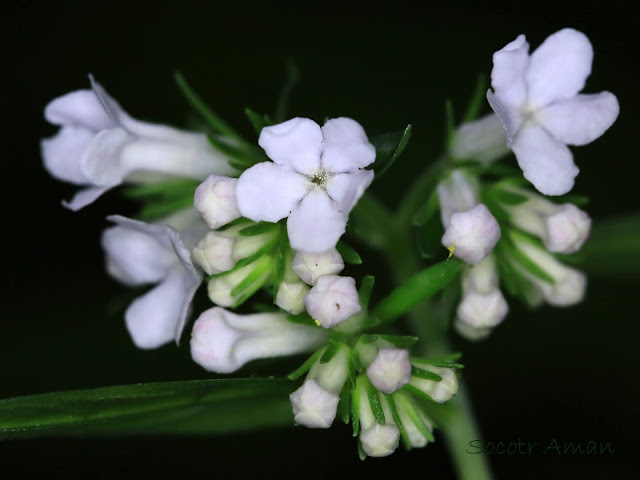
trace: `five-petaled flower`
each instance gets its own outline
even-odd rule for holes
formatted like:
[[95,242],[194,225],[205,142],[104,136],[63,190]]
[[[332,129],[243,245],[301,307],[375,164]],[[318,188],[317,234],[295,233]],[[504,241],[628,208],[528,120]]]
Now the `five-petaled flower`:
[[296,250],[311,253],[319,253],[333,248],[344,232],[349,213],[374,178],[373,171],[363,169],[375,160],[376,152],[361,126],[352,119],[343,117],[328,120],[322,128],[311,119],[297,118],[262,129],[258,143],[274,162],[262,162],[246,170],[239,178],[236,190],[238,206],[242,215],[255,221],[276,222],[286,217],[290,244]]
[[615,121],[619,112],[618,101],[612,93],[606,91],[596,94],[579,94],[591,72],[593,49],[587,37],[582,32],[567,28],[550,35],[529,57],[529,46],[523,34],[493,55],[492,88],[487,94],[488,101],[503,123],[509,143],[526,178],[542,193],[548,195],[563,195],[571,190],[579,170],[574,163],[572,154],[566,145],[585,145],[600,137]]

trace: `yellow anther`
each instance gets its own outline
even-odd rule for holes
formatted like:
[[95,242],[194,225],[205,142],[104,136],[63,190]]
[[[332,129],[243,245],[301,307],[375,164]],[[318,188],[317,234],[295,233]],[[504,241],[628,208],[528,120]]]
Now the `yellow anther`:
[[455,249],[455,240],[454,243],[449,247],[448,248],[449,254],[447,258],[447,260],[451,258],[454,253]]

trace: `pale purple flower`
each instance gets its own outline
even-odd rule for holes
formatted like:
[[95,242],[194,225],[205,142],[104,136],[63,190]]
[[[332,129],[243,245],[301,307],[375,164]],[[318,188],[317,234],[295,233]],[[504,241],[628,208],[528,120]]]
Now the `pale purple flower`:
[[262,162],[243,172],[238,181],[236,194],[239,210],[243,216],[256,221],[276,222],[288,216],[287,226],[290,243],[295,250],[311,253],[320,253],[333,248],[344,232],[349,213],[374,178],[373,171],[363,169],[375,160],[376,152],[361,126],[352,119],[342,117],[328,120],[323,127],[307,118],[294,118],[283,123],[263,128],[258,142],[273,162]]

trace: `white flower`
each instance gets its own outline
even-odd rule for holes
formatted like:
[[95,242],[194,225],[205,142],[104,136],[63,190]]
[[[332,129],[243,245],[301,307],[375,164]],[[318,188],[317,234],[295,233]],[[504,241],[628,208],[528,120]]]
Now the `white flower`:
[[464,160],[475,160],[483,164],[487,164],[505,155],[509,150],[506,135],[500,118],[496,114],[492,113],[479,119],[461,125],[456,131],[449,153],[452,158]]
[[339,395],[328,391],[324,389],[313,379],[307,379],[299,389],[292,393],[289,397],[292,405],[292,409],[294,416],[294,420],[297,424],[305,426],[309,428],[329,428],[332,424],[335,418],[339,401]]
[[472,265],[477,264],[490,254],[500,238],[500,229],[498,223],[489,210],[484,204],[479,204],[467,211],[454,213],[450,216],[450,222],[441,240],[443,245],[448,248],[454,246],[453,255]]
[[325,328],[329,328],[342,322],[361,311],[358,294],[355,285],[355,280],[350,277],[343,277],[335,275],[327,275],[320,278],[304,299],[304,304],[310,316],[320,325]]
[[191,352],[193,360],[207,370],[219,373],[229,373],[238,369],[253,359],[290,355],[313,350],[326,341],[326,332],[318,328],[287,322],[285,314],[275,313],[262,313],[246,315],[239,315],[218,307],[214,307],[203,312],[194,324],[191,342]]
[[274,162],[262,162],[243,172],[238,181],[236,192],[239,209],[242,215],[255,221],[276,222],[286,217],[290,244],[296,250],[311,253],[320,253],[334,247],[345,230],[348,215],[373,179],[374,172],[362,169],[375,160],[376,152],[361,126],[352,119],[342,117],[327,121],[322,128],[312,120],[304,118],[294,118],[283,123],[263,128],[258,143]]
[[102,245],[105,251],[107,272],[126,285],[135,286],[158,283],[152,290],[135,300],[128,308],[125,314],[126,326],[136,346],[146,349],[156,348],[173,340],[178,341],[185,324],[193,296],[202,279],[201,275],[192,264],[188,248],[199,234],[198,229],[179,233],[166,225],[148,224],[118,216],[107,217],[118,225],[104,230],[102,238]]
[[411,364],[409,358],[409,353],[407,349],[393,348],[380,348],[373,362],[367,367],[366,374],[370,381],[377,389],[386,394],[390,394],[401,388],[410,382],[411,378]]
[[106,191],[126,181],[149,181],[168,176],[173,176],[203,179],[212,172],[228,174],[235,172],[228,166],[226,158],[209,144],[204,134],[187,132],[166,126],[147,123],[132,119],[106,92],[91,76],[92,90],[81,90],[69,93],[53,100],[45,107],[45,118],[51,123],[62,127],[54,137],[42,140],[41,147],[45,166],[51,175],[61,180],[87,187],[77,193],[71,201],[63,204],[73,211],[78,210],[93,202]]
[[567,254],[574,253],[580,249],[590,234],[591,220],[587,213],[570,203],[558,205],[539,196],[529,194],[525,191],[518,189],[514,192],[526,195],[530,199],[519,205],[503,207],[510,213],[512,223],[520,229],[535,235],[542,239],[548,250],[555,253],[562,253]]
[[219,175],[212,174],[201,184],[197,188],[194,195],[194,205],[205,221],[213,230],[241,217],[237,204],[235,191],[237,183],[237,179]]
[[292,263],[292,269],[297,274],[300,279],[309,285],[315,285],[317,281],[321,276],[330,275],[338,275],[344,268],[344,262],[341,256],[334,247],[325,252],[319,253],[313,253],[297,252]]
[[442,377],[441,381],[430,380],[414,376],[411,381],[410,384],[430,396],[436,403],[443,403],[449,400],[458,392],[459,384],[454,369],[450,368],[435,367],[433,365],[415,360],[413,364],[421,369],[429,371]]
[[282,281],[277,292],[275,302],[277,306],[290,313],[295,315],[303,312],[305,307],[303,302],[310,289],[306,284],[299,281],[297,282],[290,282]]
[[507,134],[508,141],[526,178],[544,195],[562,195],[571,190],[579,170],[574,164],[572,154],[566,145],[585,145],[600,137],[615,121],[620,110],[616,97],[609,92],[586,95],[577,93],[584,87],[586,79],[591,72],[593,49],[588,39],[582,32],[567,28],[550,35],[529,57],[529,46],[523,34],[493,55],[492,85],[494,91],[488,90],[487,99],[502,121]]

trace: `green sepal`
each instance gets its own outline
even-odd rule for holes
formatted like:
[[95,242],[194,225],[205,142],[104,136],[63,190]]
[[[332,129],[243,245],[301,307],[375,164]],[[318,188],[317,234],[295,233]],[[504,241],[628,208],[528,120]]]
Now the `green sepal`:
[[520,265],[533,275],[545,282],[551,284],[555,284],[555,279],[536,263],[529,258],[525,253],[518,249],[513,241],[513,236],[519,236],[523,239],[536,242],[537,244],[537,239],[533,240],[534,239],[529,240],[530,237],[512,229],[508,233],[507,235],[503,235],[505,246],[508,248],[507,253],[509,255]]
[[315,352],[299,367],[294,371],[287,376],[288,379],[293,381],[297,379],[308,372],[316,361],[318,360],[323,353],[324,349],[323,347]]
[[163,201],[156,203],[150,203],[144,206],[137,215],[140,220],[147,221],[153,220],[193,206],[193,197],[188,197],[167,201]]
[[233,268],[227,271],[222,272],[210,275],[207,278],[207,280],[214,278],[222,277],[228,275],[237,271],[254,262],[269,252],[274,246],[277,242],[277,239],[272,239],[264,244],[262,247],[252,254],[248,256],[237,261]]
[[[267,272],[271,267],[271,261],[260,261],[250,273],[231,290],[230,295],[235,296],[240,294],[247,289],[253,286],[257,283],[261,283],[260,280]],[[254,291],[258,289],[256,288]]]
[[554,203],[559,204],[570,203],[578,207],[583,207],[590,203],[590,199],[588,196],[575,194],[567,194],[562,196],[550,197],[546,197]]
[[425,400],[431,403],[437,404],[432,397],[427,394],[423,391],[411,384],[407,384],[400,389],[416,397],[417,398]]
[[433,258],[443,254],[445,250],[441,242],[442,237],[444,234],[444,228],[441,221],[440,214],[432,216],[424,225],[418,227],[416,230],[416,241],[421,257],[427,259]]
[[388,403],[389,409],[391,412],[394,421],[399,429],[401,438],[403,442],[403,445],[406,450],[411,450],[411,443],[403,423],[400,418],[394,399],[393,394],[385,394]]
[[351,404],[353,435],[355,438],[359,433],[360,427],[359,410],[360,394],[360,390],[357,386],[351,390]]
[[497,202],[506,205],[511,206],[515,206],[520,205],[527,202],[530,199],[525,195],[521,194],[498,187],[491,189],[491,194]]
[[260,135],[261,132],[264,127],[274,125],[267,115],[261,115],[257,113],[253,110],[248,107],[245,110],[245,114],[251,123],[256,135]]
[[337,414],[340,417],[344,424],[348,424],[350,420],[351,407],[350,403],[351,399],[351,388],[347,381],[342,389],[340,393],[340,397]]
[[410,400],[405,398],[402,394],[398,396],[400,401],[408,416],[413,423],[420,432],[427,440],[431,442],[436,441],[432,433],[428,428],[416,410],[414,404]]
[[361,443],[359,439],[357,445],[358,450],[358,454],[359,458],[361,461],[365,461],[367,457],[366,453],[365,453]]
[[320,364],[325,364],[331,361],[343,346],[344,344],[335,340],[332,338],[329,339],[329,344],[325,350],[320,360]]
[[288,314],[286,317],[287,321],[298,324],[312,326],[317,326],[314,319],[306,312],[301,313],[296,315],[292,314]]
[[368,308],[371,296],[372,291],[375,281],[375,277],[371,275],[366,275],[362,280],[360,287],[358,291],[359,299],[362,310],[366,310]]
[[253,221],[244,217],[240,217],[225,224],[221,226],[216,229],[218,232],[224,231],[230,228],[243,225],[246,224],[247,226],[254,223]]
[[381,339],[393,344],[395,347],[402,348],[407,348],[414,345],[419,340],[418,337],[412,336],[401,336],[378,334],[365,334],[360,337],[360,341],[366,344],[374,343],[376,340]]
[[171,199],[180,198],[186,196],[190,196],[192,200],[196,188],[200,185],[201,181],[190,179],[175,179],[175,180],[128,186],[123,189],[122,193],[125,197],[137,199],[145,199],[149,197],[157,197],[167,199]]
[[386,423],[385,415],[380,398],[380,393],[370,381],[368,377],[364,377],[364,382],[367,395],[371,408],[373,414],[378,424],[383,425]]
[[412,376],[418,378],[439,382],[442,380],[441,376],[433,372],[426,370],[420,368],[412,365]]
[[340,240],[336,245],[336,249],[341,256],[345,263],[353,264],[357,265],[362,264],[362,260],[360,256],[357,251],[344,242],[345,241]]
[[231,127],[220,117],[212,111],[192,88],[181,73],[176,71],[174,75],[178,87],[187,101],[204,119],[208,123],[209,127],[215,131],[234,139],[238,140],[242,140],[241,135]]
[[236,233],[240,236],[244,236],[244,237],[260,235],[266,233],[272,232],[275,230],[280,228],[280,225],[276,223],[264,222],[260,222],[241,229]]
[[367,168],[374,170],[376,180],[386,173],[396,160],[402,154],[408,143],[412,132],[412,125],[408,124],[403,131],[384,134],[370,139],[370,141],[376,149],[376,158],[373,164]]

